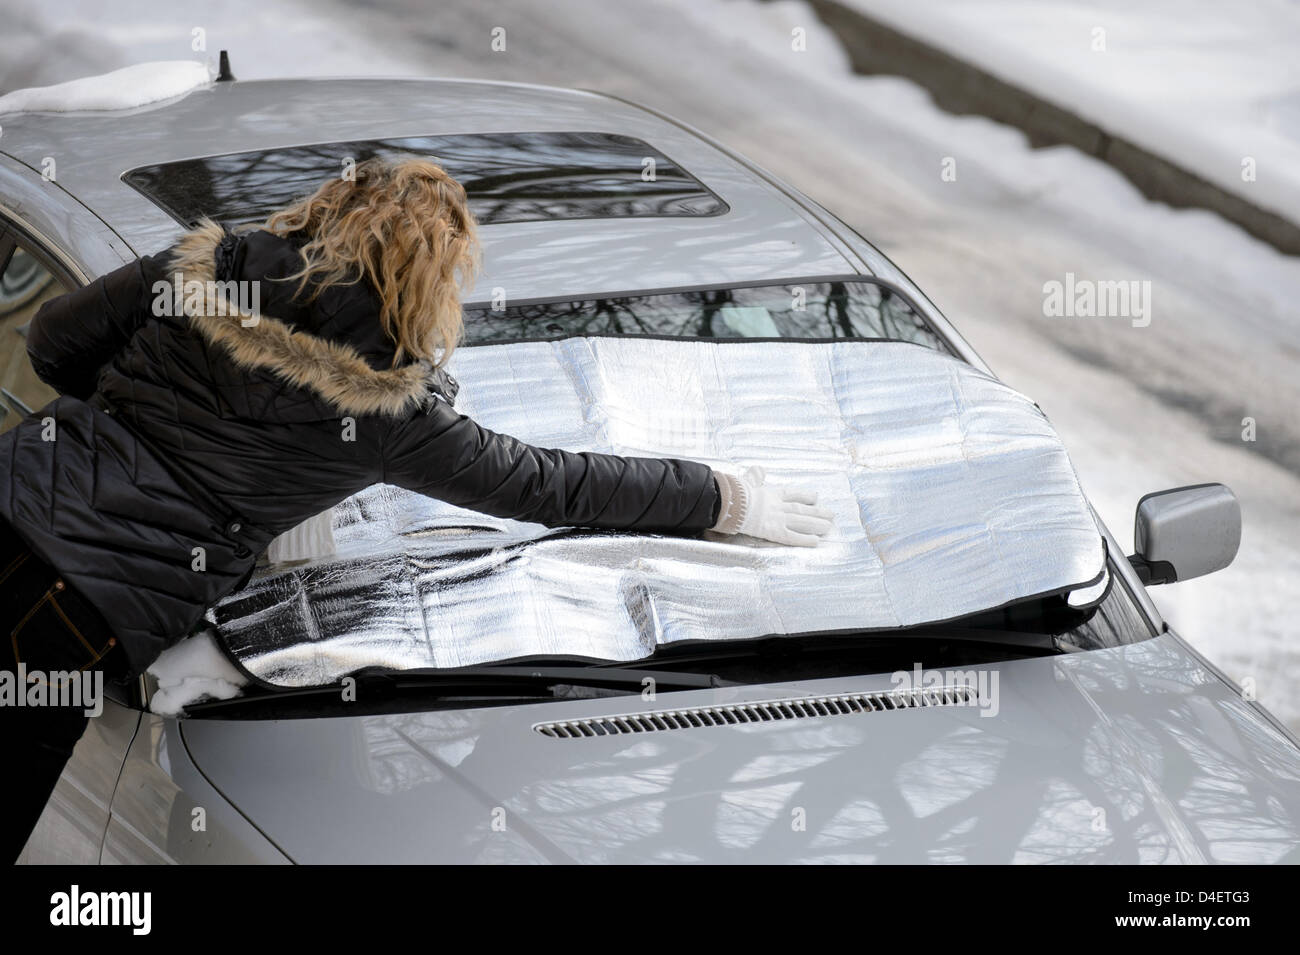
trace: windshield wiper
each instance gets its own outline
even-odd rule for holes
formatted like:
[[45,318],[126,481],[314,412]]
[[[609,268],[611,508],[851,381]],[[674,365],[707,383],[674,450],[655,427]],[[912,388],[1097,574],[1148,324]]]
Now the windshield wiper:
[[[975,627],[952,627],[793,636],[776,636],[720,641],[689,641],[663,647],[650,657],[634,661],[634,665],[647,671],[674,672],[677,666],[731,662],[747,659],[841,653],[873,650],[902,649],[915,645],[918,652],[941,643],[952,643],[1013,653],[1018,657],[1056,655],[1064,652],[1057,638],[1050,634]],[[598,664],[601,668],[622,666],[617,663]]]
[[[351,676],[356,682],[356,701],[363,703],[376,703],[412,695],[431,700],[451,699],[502,702],[561,698],[572,695],[572,687],[636,694],[650,687],[655,692],[716,688],[734,684],[713,674],[691,672],[675,673],[662,670],[615,666],[526,664],[402,670],[361,670]],[[309,687],[257,690],[232,699],[207,701],[186,707],[188,714],[199,715],[239,709],[256,704],[342,700],[340,683]]]
[[666,673],[662,670],[616,665],[574,665],[490,665],[450,669],[430,668],[396,671],[361,672],[355,675],[361,685],[389,684],[396,689],[448,690],[460,694],[467,692],[491,693],[495,692],[516,693],[521,690],[538,690],[562,686],[578,686],[641,692],[651,680],[656,691],[704,689],[732,684],[712,673]]

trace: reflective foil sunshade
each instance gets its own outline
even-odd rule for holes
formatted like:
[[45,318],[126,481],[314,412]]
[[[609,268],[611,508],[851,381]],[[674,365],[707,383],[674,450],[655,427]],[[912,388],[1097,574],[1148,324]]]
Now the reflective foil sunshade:
[[[1072,591],[1100,579],[1106,562],[1103,540],[1060,439],[1032,401],[960,360],[908,342],[574,336],[556,340],[462,347],[449,368],[462,385],[456,407],[486,427],[547,447],[690,459],[733,471],[761,464],[773,484],[813,486],[836,519],[828,539],[815,548],[788,547],[740,537],[640,534],[538,525],[494,518],[385,485],[377,485],[335,507],[336,556],[324,562],[261,567],[246,588],[213,608],[218,637],[253,677],[278,687],[328,684],[362,668],[452,667],[547,655],[631,662],[678,641],[891,629],[943,621],[1041,596]],[[736,318],[753,324],[761,317],[750,311]]]

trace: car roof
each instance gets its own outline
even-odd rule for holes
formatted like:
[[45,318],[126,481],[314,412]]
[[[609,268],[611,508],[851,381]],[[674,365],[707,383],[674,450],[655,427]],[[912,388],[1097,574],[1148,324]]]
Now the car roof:
[[138,167],[213,155],[321,143],[446,134],[582,131],[608,133],[639,138],[675,162],[719,196],[730,207],[720,215],[515,222],[482,226],[486,267],[470,299],[485,299],[501,288],[513,301],[558,295],[863,273],[867,267],[806,205],[760,173],[691,130],[634,105],[596,93],[523,84],[444,79],[293,79],[219,82],[162,103],[116,111],[12,114],[4,117],[4,152],[35,170],[53,157],[58,184],[116,232],[137,256],[163,250],[179,235],[184,226],[143,194],[122,181],[123,174]]

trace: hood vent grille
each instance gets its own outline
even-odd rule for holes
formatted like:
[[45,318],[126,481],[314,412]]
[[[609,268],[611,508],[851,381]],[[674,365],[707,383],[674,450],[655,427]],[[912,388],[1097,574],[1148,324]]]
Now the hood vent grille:
[[973,706],[979,703],[978,689],[959,685],[864,693],[809,697],[795,697],[786,699],[650,711],[638,713],[534,724],[534,731],[551,738],[570,739],[647,733],[685,729],[759,723],[868,713],[932,706]]

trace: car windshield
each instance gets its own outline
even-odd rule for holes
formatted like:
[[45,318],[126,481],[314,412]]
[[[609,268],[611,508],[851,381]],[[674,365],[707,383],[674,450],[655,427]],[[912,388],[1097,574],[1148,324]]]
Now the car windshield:
[[[920,663],[927,667],[988,664],[1050,654],[1112,647],[1150,638],[1153,633],[1122,580],[1112,572],[1107,583],[1075,596],[1077,606],[1063,596],[1031,598],[950,622],[886,631],[775,634],[749,639],[679,641],[679,646],[662,646],[650,657],[622,663],[555,650],[536,656],[505,655],[472,667],[385,669],[356,660],[356,678],[368,683],[367,699],[390,711],[496,705],[513,701],[559,698],[559,685],[617,693],[640,682],[637,672],[611,678],[610,670],[641,667],[683,681],[667,685],[684,688],[694,685],[686,677],[748,684],[892,672]],[[949,346],[897,289],[866,277],[835,277],[736,286],[621,293],[600,296],[496,303],[471,301],[464,309],[466,347],[556,340],[588,335],[706,340],[831,342],[846,339],[904,342],[952,355]],[[191,714],[245,718],[309,716],[332,712],[338,697],[332,686],[251,690],[239,701],[199,705]],[[247,606],[229,608],[223,627],[239,621],[272,590]],[[536,667],[541,672],[506,673],[510,666]],[[598,688],[574,673],[591,670]]]
[[868,278],[828,279],[658,292],[621,293],[595,298],[469,304],[464,308],[466,345],[558,339],[579,336],[642,336],[709,339],[802,340],[823,341],[845,339],[905,341],[953,355],[952,349],[898,291]]

